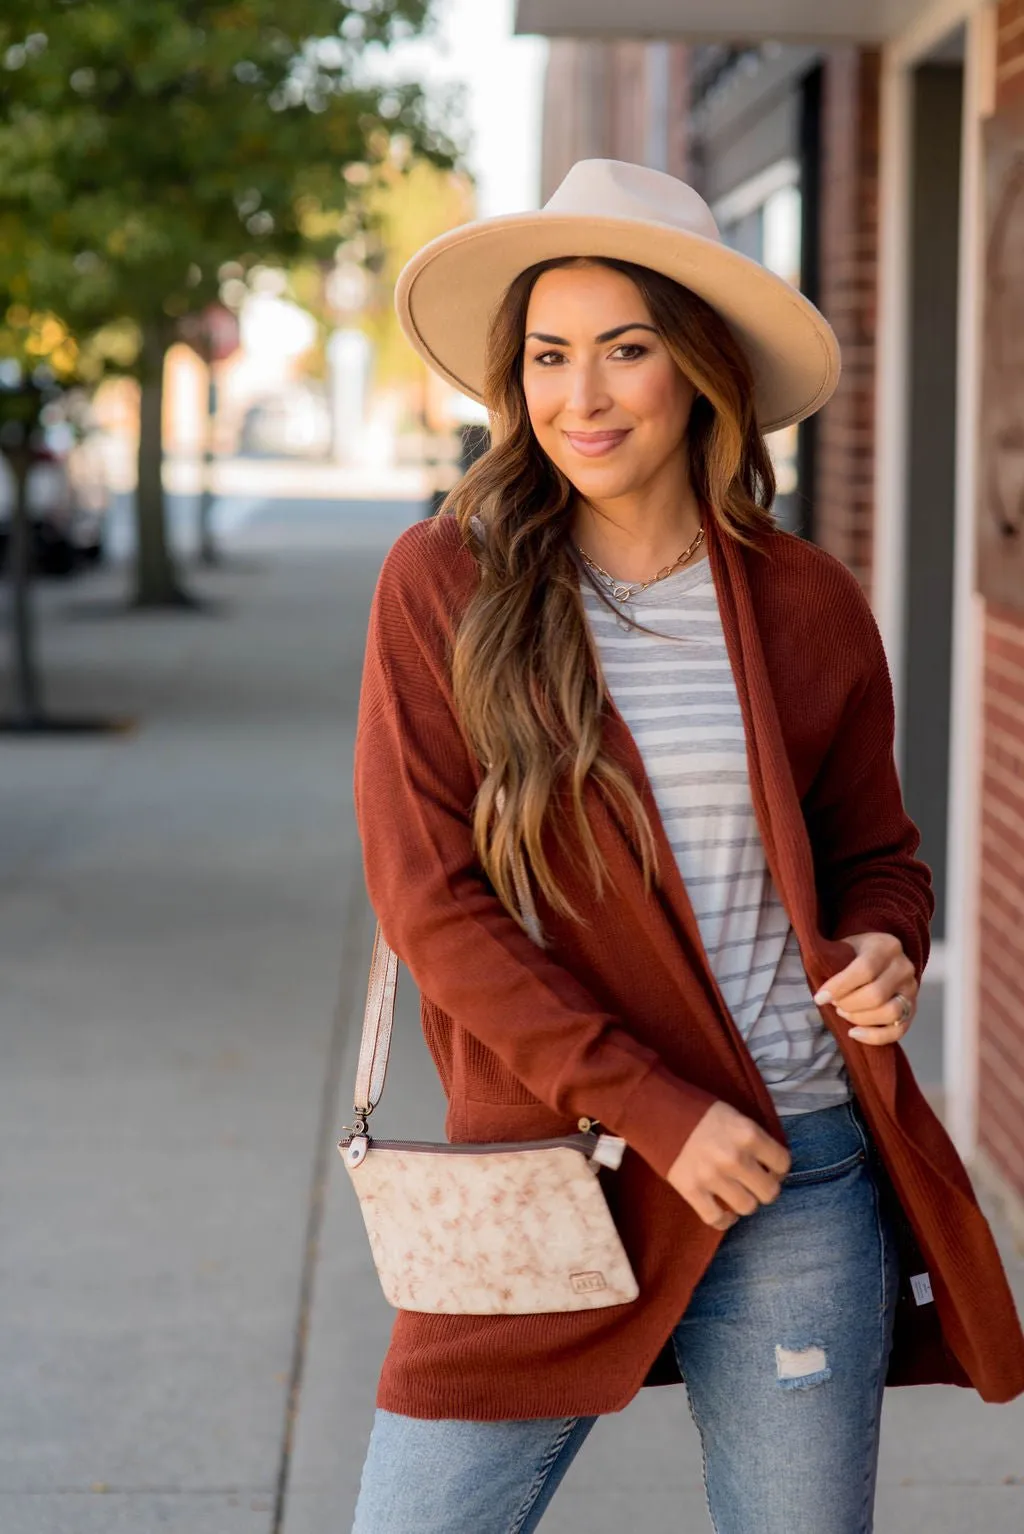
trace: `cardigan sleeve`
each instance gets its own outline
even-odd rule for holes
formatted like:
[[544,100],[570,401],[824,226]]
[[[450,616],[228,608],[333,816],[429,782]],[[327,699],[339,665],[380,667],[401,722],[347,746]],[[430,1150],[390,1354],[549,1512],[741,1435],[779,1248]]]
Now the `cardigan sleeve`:
[[567,1118],[590,1116],[619,1135],[664,1177],[692,1131],[714,1101],[714,1096],[676,1076],[591,995],[577,979],[532,942],[498,900],[477,859],[472,842],[471,813],[476,787],[472,758],[453,712],[441,614],[422,596],[423,572],[409,569],[401,538],[385,562],[372,604],[356,734],[354,792],[369,895],[386,939],[408,966],[422,992],[499,1057],[533,1095]]
[[864,931],[886,932],[898,937],[920,981],[930,950],[930,923],[935,903],[929,866],[915,856],[920,845],[920,831],[906,812],[894,757],[894,707],[892,687],[882,640],[866,597],[850,576],[851,612],[833,615],[836,623],[846,622],[864,663],[861,675],[851,689],[823,763],[802,803],[815,861],[816,880],[825,936],[838,939]]

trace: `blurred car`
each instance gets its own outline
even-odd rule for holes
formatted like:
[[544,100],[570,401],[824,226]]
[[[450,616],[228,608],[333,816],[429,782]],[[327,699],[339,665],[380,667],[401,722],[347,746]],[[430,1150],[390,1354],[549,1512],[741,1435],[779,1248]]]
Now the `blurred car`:
[[[110,489],[100,435],[80,410],[73,414],[58,401],[47,408],[33,451],[27,486],[28,510],[33,532],[33,556],[36,569],[49,574],[69,574],[82,563],[95,564],[103,561],[104,541],[110,502]],[[5,562],[16,489],[14,470],[5,455],[0,451],[0,563]]]
[[329,407],[325,393],[311,388],[292,388],[287,391],[255,400],[244,413],[240,429],[239,453],[245,456],[326,458],[331,452],[331,424]]

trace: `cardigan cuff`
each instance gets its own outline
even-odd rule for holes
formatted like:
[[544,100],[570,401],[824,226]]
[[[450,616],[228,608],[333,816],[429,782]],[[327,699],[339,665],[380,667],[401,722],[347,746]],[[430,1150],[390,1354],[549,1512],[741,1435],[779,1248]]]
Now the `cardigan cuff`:
[[708,1110],[718,1099],[712,1094],[681,1080],[659,1062],[654,1066],[630,1095],[617,1114],[614,1129],[661,1177],[666,1178],[686,1141]]
[[907,956],[913,965],[916,979],[919,984],[928,958],[929,947],[927,939],[922,949],[920,929],[907,926],[904,914],[865,902],[864,906],[845,909],[832,934],[835,940],[842,940],[850,935],[866,932],[886,932],[899,939]]

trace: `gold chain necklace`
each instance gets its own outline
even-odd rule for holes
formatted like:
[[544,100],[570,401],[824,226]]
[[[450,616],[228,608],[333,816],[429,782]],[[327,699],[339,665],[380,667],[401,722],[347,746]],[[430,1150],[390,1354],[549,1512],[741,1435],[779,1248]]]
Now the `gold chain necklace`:
[[675,561],[659,570],[654,576],[645,581],[628,583],[620,581],[597,563],[576,542],[575,547],[587,566],[603,577],[609,585],[611,594],[617,600],[624,603],[630,601],[635,595],[675,572],[680,566],[688,560],[704,540],[704,526],[702,520],[697,533],[691,543]]

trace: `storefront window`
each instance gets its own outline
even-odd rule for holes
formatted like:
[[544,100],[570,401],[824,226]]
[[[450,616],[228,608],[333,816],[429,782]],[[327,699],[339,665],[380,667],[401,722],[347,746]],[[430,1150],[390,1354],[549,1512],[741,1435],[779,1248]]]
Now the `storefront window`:
[[[733,248],[757,260],[798,288],[801,280],[800,259],[802,227],[802,202],[797,161],[788,159],[779,162],[721,199],[714,209],[724,241]],[[798,426],[792,426],[766,437],[776,473],[777,495],[774,510],[779,523],[793,531],[802,531],[806,516],[798,495]]]

